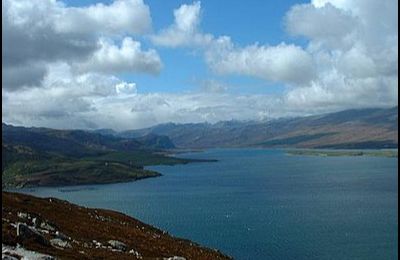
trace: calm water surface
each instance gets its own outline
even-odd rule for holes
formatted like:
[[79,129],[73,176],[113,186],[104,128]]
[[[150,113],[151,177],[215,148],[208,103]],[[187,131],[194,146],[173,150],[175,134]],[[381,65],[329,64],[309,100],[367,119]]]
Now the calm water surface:
[[190,239],[207,246],[217,248],[238,259],[398,259],[398,187],[398,158],[360,157],[331,157],[287,156],[280,150],[248,149],[214,149],[203,152],[183,155],[181,157],[200,158],[214,158],[220,161],[212,163],[196,163],[185,165],[148,167],[164,174],[163,177],[147,179],[136,182],[118,184],[34,189],[22,191],[39,196],[51,196],[65,199],[81,205],[118,210],[168,231],[173,235]]

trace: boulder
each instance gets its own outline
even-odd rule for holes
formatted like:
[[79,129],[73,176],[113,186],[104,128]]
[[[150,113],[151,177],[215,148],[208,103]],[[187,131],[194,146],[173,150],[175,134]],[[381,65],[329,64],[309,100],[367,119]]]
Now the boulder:
[[28,213],[20,212],[18,212],[17,215],[19,218],[26,220],[26,219],[30,219],[30,217]]
[[25,248],[18,245],[15,247],[2,244],[2,259],[7,260],[23,259],[36,260],[54,260],[56,259],[52,256],[44,254],[38,252],[25,249]]
[[50,240],[50,243],[53,247],[65,249],[63,248],[70,248],[72,247],[70,243],[66,241],[62,240],[58,238],[55,238]]
[[19,259],[13,256],[5,254],[2,254],[2,260],[19,260]]
[[62,240],[71,240],[71,238],[64,234],[58,231],[56,231],[55,234],[57,237],[58,238]]
[[40,223],[40,227],[43,229],[50,231],[55,231],[56,229],[54,226],[44,221]]
[[40,244],[45,245],[49,245],[49,243],[43,235],[39,233],[36,229],[27,225],[23,223],[18,223],[17,226],[17,236],[21,241],[22,243],[27,240],[33,240]]
[[120,241],[116,240],[109,240],[108,243],[111,247],[118,250],[125,251],[127,250],[127,245],[124,243]]
[[138,258],[142,255],[137,251],[133,249],[132,249],[127,253],[132,254]]

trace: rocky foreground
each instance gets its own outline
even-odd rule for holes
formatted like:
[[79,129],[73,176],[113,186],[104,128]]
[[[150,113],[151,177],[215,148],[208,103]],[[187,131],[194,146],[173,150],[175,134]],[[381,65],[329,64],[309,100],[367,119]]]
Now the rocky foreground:
[[167,233],[121,213],[109,210],[87,208],[78,206],[62,200],[51,198],[37,198],[32,196],[16,193],[2,192],[2,259],[132,259],[169,259],[173,260],[196,259],[232,259],[218,251],[206,248],[187,240],[172,237]]

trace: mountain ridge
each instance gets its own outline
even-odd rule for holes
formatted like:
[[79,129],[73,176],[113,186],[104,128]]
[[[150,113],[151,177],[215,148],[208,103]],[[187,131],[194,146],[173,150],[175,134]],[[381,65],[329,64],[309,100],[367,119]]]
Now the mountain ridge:
[[[397,134],[398,130],[398,106],[390,108],[376,108],[352,109],[331,113],[303,117],[285,118],[280,118],[264,122],[249,121],[245,122],[237,121],[224,121],[213,124],[207,123],[190,123],[186,124],[166,123],[143,129],[123,131],[116,134],[118,136],[136,138],[144,135],[153,134],[168,136],[177,147],[184,148],[242,147],[288,147],[311,148],[361,148],[397,148],[398,144]],[[299,137],[297,141],[293,142],[294,137]],[[304,136],[306,140],[301,140],[300,136]]]

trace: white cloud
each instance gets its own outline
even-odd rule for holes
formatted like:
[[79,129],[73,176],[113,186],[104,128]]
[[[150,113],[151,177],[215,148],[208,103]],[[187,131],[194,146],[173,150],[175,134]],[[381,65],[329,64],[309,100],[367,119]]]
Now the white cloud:
[[117,95],[118,94],[135,94],[137,93],[136,84],[134,83],[120,82],[122,83],[119,83],[115,86]]
[[330,48],[340,46],[344,48],[349,48],[353,43],[353,37],[356,29],[357,18],[350,12],[335,7],[329,3],[328,3],[320,7],[316,7],[311,4],[294,5],[286,15],[285,20],[286,28],[289,33],[293,35],[299,35],[304,36],[313,41],[313,44],[323,44]]
[[[2,34],[3,38],[2,45],[2,69],[5,73],[2,82],[3,88],[12,91],[25,86],[37,86],[43,79],[48,64],[60,61],[70,63],[88,63],[87,59],[111,50],[118,49],[111,54],[127,54],[131,60],[128,63],[126,59],[119,64],[113,63],[110,67],[112,73],[119,69],[124,70],[155,73],[159,71],[161,62],[155,50],[141,51],[139,42],[131,40],[127,35],[146,33],[151,30],[151,18],[148,6],[144,4],[142,0],[118,0],[108,5],[101,4],[91,5],[87,7],[68,7],[62,2],[54,0],[33,1],[23,0],[16,1],[6,0],[2,2]],[[126,37],[121,48],[101,45],[100,39],[110,39]],[[98,61],[95,65],[104,72],[108,67]],[[15,79],[14,75],[20,75],[21,79]],[[109,47],[106,51],[103,47]],[[107,63],[107,58],[103,57]]]
[[271,81],[276,81],[299,84],[308,82],[313,78],[314,70],[313,60],[309,54],[299,47],[292,44],[288,45],[282,42],[279,46],[264,46],[254,45],[243,48],[231,48],[220,51],[211,50],[207,52],[206,58],[209,65],[215,72],[222,74],[237,74],[254,76]]
[[[290,85],[287,91],[292,100],[299,94],[302,100],[321,106],[326,102],[335,102],[345,107],[362,103],[372,106],[382,106],[383,100],[376,100],[374,96],[387,97],[387,104],[393,105],[397,104],[397,98],[390,95],[397,93],[397,85],[392,83],[397,81],[398,73],[398,21],[397,1],[393,0],[376,1],[370,0],[315,0],[310,3],[292,6],[285,16],[284,21],[287,31],[294,36],[304,36],[308,41],[308,46],[304,49],[297,45],[284,43],[274,46],[255,44],[242,47],[234,44],[229,36],[215,36],[211,34],[202,33],[200,29],[201,4],[195,1],[192,5],[183,5],[174,11],[175,23],[153,37],[154,43],[171,47],[185,46],[203,50],[206,62],[213,71],[219,74],[232,74],[252,76],[275,82],[280,82]],[[326,84],[331,81],[337,84]],[[319,97],[321,102],[315,102]]]
[[[136,93],[133,83],[120,82],[114,85],[115,94],[105,96],[94,93],[95,86],[89,86],[90,82],[86,80],[85,84],[79,84],[73,89],[61,86],[49,88],[31,88],[18,92],[10,92],[3,96],[3,106],[8,108],[3,110],[3,120],[8,123],[15,124],[22,122],[26,125],[53,127],[58,128],[81,128],[104,127],[119,130],[133,129],[151,126],[156,124],[170,122],[186,123],[193,122],[214,122],[233,119],[246,120],[252,119],[257,120],[264,119],[265,115],[260,114],[260,111],[265,111],[272,102],[276,102],[271,97],[263,95],[235,95],[224,93],[186,93],[182,94],[152,93],[146,94]],[[84,86],[88,89],[80,90]]]
[[117,34],[121,33],[136,34],[142,34],[150,31],[152,22],[149,7],[141,0],[117,0],[108,5],[100,3],[86,7],[79,7],[63,8],[55,15],[59,18],[55,22],[55,30],[62,33],[82,33],[86,34],[95,31],[104,34]]
[[142,51],[140,42],[136,41],[129,37],[125,37],[122,42],[120,47],[116,46],[112,41],[102,38],[99,41],[99,49],[93,53],[93,55],[86,61],[77,64],[77,69],[84,72],[93,71],[105,73],[134,72],[142,72],[156,74],[160,72],[162,65],[161,60],[157,52],[153,49],[146,51]]
[[268,46],[255,44],[243,47],[234,46],[229,36],[214,37],[213,35],[202,33],[199,28],[201,19],[201,6],[200,2],[195,2],[190,5],[184,4],[174,10],[174,15],[175,19],[172,25],[151,37],[152,41],[158,45],[170,47],[191,47],[203,49],[206,61],[211,69],[215,72],[221,74],[237,74],[253,76],[272,81],[279,81],[291,83],[303,83],[309,81],[313,74],[313,66],[311,56],[300,47],[290,44],[281,43],[279,46]]
[[200,2],[195,2],[191,5],[183,4],[178,8],[174,10],[174,23],[170,26],[157,34],[153,35],[150,37],[154,44],[162,46],[172,47],[189,46],[203,46],[209,44],[213,40],[213,36],[208,34],[203,34],[198,31],[201,18],[201,6]]
[[[53,127],[87,127],[90,125],[95,125],[96,120],[90,117],[86,118],[84,115],[98,111],[96,104],[99,100],[106,100],[113,97],[134,95],[136,92],[136,87],[135,83],[129,82],[125,82],[115,77],[97,73],[75,74],[66,62],[48,64],[48,73],[43,80],[40,86],[25,88],[18,91],[6,92],[3,91],[3,120],[14,123],[23,122],[29,125],[45,125]],[[102,116],[98,113],[98,117]]]
[[293,6],[286,16],[286,22],[289,32],[307,37],[310,41],[306,50],[312,55],[318,70],[315,78],[310,85],[301,85],[299,89],[290,90],[287,97],[288,101],[301,107],[311,108],[311,106],[344,108],[353,107],[384,106],[392,106],[398,103],[397,95],[398,89],[398,44],[397,1],[387,0],[383,1],[335,0],[331,1],[319,0],[309,4]]
[[374,61],[366,52],[362,47],[356,45],[348,51],[343,53],[340,57],[338,61],[338,65],[337,66],[339,71],[348,78],[362,78],[375,77],[379,75]]
[[324,79],[317,82],[313,82],[311,85],[290,90],[283,98],[283,104],[290,109],[296,109],[300,114],[304,113],[308,114],[335,111],[353,108],[384,107],[389,107],[397,105],[397,99],[398,91],[397,87],[398,81],[397,77],[388,77],[348,78],[333,71],[331,75],[325,75]]

